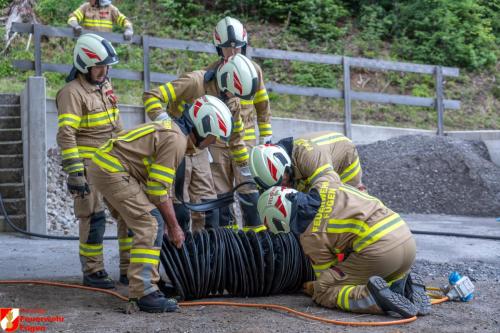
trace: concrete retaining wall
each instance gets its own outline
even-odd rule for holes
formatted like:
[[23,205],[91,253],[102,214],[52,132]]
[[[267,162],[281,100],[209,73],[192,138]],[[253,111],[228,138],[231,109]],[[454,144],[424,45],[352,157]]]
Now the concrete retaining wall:
[[[339,132],[343,132],[343,123],[330,122],[272,117],[272,123],[274,135],[272,139],[276,140],[290,136],[295,136],[311,132],[331,130]],[[352,131],[353,141],[357,144],[366,144],[381,140],[386,140],[395,137],[405,135],[435,135],[436,131],[405,128],[388,127],[365,125],[352,125]],[[445,132],[446,135],[469,140],[483,140],[486,144],[490,152],[493,161],[500,166],[500,131],[492,131],[453,131]],[[53,148],[57,146],[56,142],[57,124],[57,112],[54,100],[47,99],[47,148]],[[126,128],[132,127],[144,122],[145,117],[143,108],[139,106],[123,105],[119,105],[122,119]]]

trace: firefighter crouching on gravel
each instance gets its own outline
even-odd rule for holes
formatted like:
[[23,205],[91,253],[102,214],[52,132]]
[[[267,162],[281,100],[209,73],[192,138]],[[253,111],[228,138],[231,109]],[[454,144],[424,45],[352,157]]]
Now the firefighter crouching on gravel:
[[118,211],[127,225],[134,232],[128,274],[130,299],[136,302],[141,310],[151,312],[174,311],[177,307],[175,299],[168,299],[158,290],[157,283],[159,279],[158,267],[165,220],[166,224],[165,231],[174,245],[180,247],[184,240],[184,235],[177,221],[172,202],[173,183],[176,175],[176,170],[184,157],[189,139],[201,150],[217,140],[229,140],[232,130],[232,120],[230,112],[224,103],[215,97],[206,95],[197,99],[192,106],[177,119],[168,119],[139,126],[114,139],[110,140],[96,151],[88,171],[91,180],[114,209]]
[[112,0],[89,0],[69,15],[69,18],[67,22],[73,29],[75,36],[80,36],[83,28],[100,32],[112,32],[113,24],[116,24],[125,29],[123,35],[124,39],[128,41],[132,39],[133,33],[132,25],[128,18],[119,11],[116,7],[111,4]]
[[[118,63],[118,58],[114,49],[108,41],[94,34],[85,34],[78,39],[74,49],[73,68],[67,79],[68,83],[57,93],[56,102],[58,113],[58,126],[57,141],[62,153],[63,170],[68,174],[67,184],[69,190],[74,196],[74,206],[75,216],[79,219],[80,259],[84,276],[83,285],[99,288],[114,288],[114,283],[104,269],[103,256],[103,239],[106,221],[102,196],[86,178],[87,167],[95,150],[109,139],[115,137],[123,130],[116,98],[111,84],[107,77],[109,66]],[[118,234],[120,250],[120,281],[127,284],[126,275],[132,238],[124,223],[118,219]],[[116,213],[111,210],[112,214],[116,217]]]
[[304,283],[304,291],[311,296],[315,302],[329,308],[337,308],[349,312],[379,314],[391,312],[406,318],[418,315],[424,315],[430,313],[430,302],[421,279],[412,273],[408,274],[414,261],[416,253],[415,241],[407,225],[398,214],[384,206],[380,200],[341,182],[338,176],[333,170],[314,180],[308,193],[303,193],[286,187],[273,187],[262,194],[259,200],[259,213],[268,229],[275,233],[292,231],[300,236],[300,243],[304,252],[310,258],[317,280]]
[[[259,143],[266,143],[272,139],[271,116],[269,98],[264,83],[262,70],[258,64],[252,61],[258,76],[257,88],[254,96],[250,99],[240,99],[241,107],[241,115],[244,126],[244,134],[243,138],[248,149],[256,145],[256,136],[255,129],[257,120],[259,131]],[[225,17],[217,23],[213,35],[213,41],[220,59],[208,67],[208,71],[213,71],[223,65],[228,58],[237,54],[245,55],[248,42],[247,32],[239,20],[229,17]],[[242,177],[240,173],[235,172],[236,168],[235,161],[231,159],[226,147],[220,144],[210,146],[210,152],[214,162],[211,163],[212,173],[217,194],[225,193],[231,190],[235,183],[238,184],[249,179],[248,175]],[[258,198],[258,190],[252,186],[245,186],[239,191],[240,203],[244,224],[244,230],[254,229],[255,233],[265,229],[260,223],[255,209]],[[226,220],[230,219],[234,220],[234,215],[228,206],[221,211]]]
[[[318,132],[294,138],[290,137],[281,140],[275,145],[268,144],[254,147],[250,154],[250,169],[256,183],[264,189],[277,185],[295,188],[301,191],[307,191],[310,185],[323,174],[333,170],[339,175],[342,182],[363,191],[367,189],[361,182],[362,170],[357,149],[350,139],[339,133],[333,132]],[[269,164],[268,159],[274,163]]]
[[[199,70],[183,74],[177,79],[160,86],[149,92],[144,92],[143,99],[145,110],[150,119],[155,120],[167,119],[169,115],[174,118],[182,117],[186,102],[191,104],[194,99],[206,94],[218,97],[224,101],[230,110],[234,121],[233,134],[228,142],[218,141],[215,145],[223,147],[234,162],[234,168],[227,171],[228,175],[224,175],[224,178],[231,177],[235,174],[241,179],[240,173],[245,173],[249,178],[248,161],[249,154],[243,140],[243,123],[240,116],[240,99],[248,99],[253,98],[257,83],[257,74],[249,59],[241,55],[237,55],[228,59],[228,61],[216,71]],[[207,150],[189,149],[186,158],[185,181],[184,192],[187,192],[191,202],[205,201],[216,197],[214,186],[216,180],[212,178]],[[202,226],[211,227],[219,225],[227,226],[230,222],[225,208],[218,211],[207,212],[204,217],[194,213],[192,217],[194,229],[198,229]],[[183,230],[189,230],[189,212],[181,203],[175,203],[176,213]],[[162,109],[162,103],[168,103],[166,114]],[[227,192],[234,187],[231,181],[231,186],[225,191]]]

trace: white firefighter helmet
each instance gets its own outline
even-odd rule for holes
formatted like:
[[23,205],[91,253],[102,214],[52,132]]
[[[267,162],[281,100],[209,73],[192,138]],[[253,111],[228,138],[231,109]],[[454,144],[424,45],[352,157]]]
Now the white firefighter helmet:
[[232,56],[219,67],[216,74],[219,88],[222,92],[229,92],[242,99],[248,100],[252,100],[256,92],[258,84],[258,75],[256,70],[250,59],[241,54],[237,54]]
[[105,7],[111,5],[112,1],[110,0],[99,0],[99,6],[101,7]]
[[286,195],[292,193],[296,193],[297,191],[293,189],[279,186],[275,186],[270,188],[260,195],[257,206],[259,215],[262,222],[272,233],[286,233],[290,232],[290,224],[292,212],[292,202],[286,198]]
[[281,185],[285,171],[292,166],[291,160],[284,148],[278,145],[269,144],[255,146],[251,151],[250,156],[250,162],[249,164],[251,173],[254,179],[259,186],[266,189],[272,186]]
[[247,33],[244,27],[240,21],[236,19],[229,17],[225,17],[218,22],[215,28],[213,35],[213,41],[215,45],[219,55],[222,56],[221,47],[227,47],[242,48],[242,54],[246,54],[246,48],[248,41]]
[[95,34],[85,34],[78,38],[75,46],[73,56],[73,64],[80,72],[86,74],[89,68],[98,65],[113,65],[118,63],[118,57],[114,48],[107,40]]
[[201,138],[205,138],[209,135],[212,135],[224,141],[228,141],[232,131],[232,115],[226,104],[216,97],[208,95],[204,95],[203,97],[197,98],[191,106],[188,111],[197,133]]

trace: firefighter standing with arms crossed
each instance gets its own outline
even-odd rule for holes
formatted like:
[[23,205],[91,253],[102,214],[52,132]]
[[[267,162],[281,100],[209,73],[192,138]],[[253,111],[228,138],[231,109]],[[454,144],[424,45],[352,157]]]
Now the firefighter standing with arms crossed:
[[[104,269],[103,256],[103,239],[106,221],[102,196],[85,177],[89,161],[96,149],[109,139],[117,136],[123,129],[117,105],[117,99],[107,75],[110,66],[118,63],[118,56],[110,43],[101,37],[93,34],[85,34],[77,40],[74,50],[73,62],[74,66],[67,79],[68,83],[57,93],[56,102],[58,113],[58,126],[57,141],[62,153],[63,170],[68,174],[67,185],[69,190],[74,196],[74,207],[75,215],[79,220],[80,251],[79,251],[83,274],[83,285],[101,288],[114,288],[114,283]],[[122,221],[118,218],[118,233],[120,252],[120,282],[127,284],[126,275],[132,238]],[[117,216],[115,212],[111,209],[112,215]]]
[[116,7],[111,4],[112,0],[90,0],[80,6],[80,7],[70,14],[67,22],[73,29],[75,36],[79,37],[83,29],[83,28],[99,32],[112,32],[113,24],[116,24],[125,29],[123,35],[125,40],[131,40],[133,35],[133,28],[131,23],[126,16],[121,13]]
[[[241,115],[244,125],[244,142],[249,149],[255,145],[257,140],[255,132],[256,120],[259,128],[259,143],[268,143],[272,138],[272,130],[270,120],[271,114],[268,95],[265,87],[262,70],[258,64],[252,61],[258,76],[257,90],[251,100],[241,99]],[[213,71],[223,65],[228,58],[237,54],[245,55],[248,42],[247,32],[239,20],[229,17],[225,17],[217,23],[213,36],[213,41],[220,59],[208,67],[208,71]],[[231,159],[226,147],[220,144],[210,146],[210,152],[213,159],[211,166],[216,192],[219,194],[229,192],[235,185],[252,179],[248,168],[243,168],[241,172],[235,172],[235,162]],[[255,233],[265,229],[260,222],[256,212],[256,207],[259,194],[254,186],[245,186],[239,190],[240,204],[243,217],[244,230],[254,229]],[[221,211],[221,220],[234,220],[234,213],[228,208]]]
[[[248,167],[248,151],[243,140],[243,123],[240,116],[240,99],[252,99],[257,85],[257,74],[250,60],[240,54],[230,58],[229,60],[216,71],[209,71],[201,70],[185,73],[175,80],[168,82],[149,92],[144,92],[143,97],[144,106],[148,117],[152,120],[161,120],[169,117],[178,118],[183,115],[186,104],[192,103],[194,99],[206,94],[218,97],[223,100],[230,110],[234,121],[233,133],[228,143],[220,141],[215,145],[221,145],[226,148],[236,166],[232,171],[239,174],[241,170]],[[184,192],[191,202],[199,202],[214,199],[216,195],[209,162],[207,149],[201,150],[191,147],[186,154],[186,162]],[[230,222],[225,219],[224,208],[220,212],[216,210],[206,212],[205,216],[198,214],[192,214],[193,229],[199,229],[204,226],[209,227],[219,226],[219,219],[223,227]],[[180,203],[174,203],[178,220],[185,231],[189,230],[189,212],[185,206]],[[162,109],[162,103],[167,103],[167,114]]]

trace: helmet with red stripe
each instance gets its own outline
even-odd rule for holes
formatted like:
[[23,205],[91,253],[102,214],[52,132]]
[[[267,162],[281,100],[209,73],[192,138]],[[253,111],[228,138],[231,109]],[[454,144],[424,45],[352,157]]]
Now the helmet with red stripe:
[[228,141],[232,131],[232,118],[231,113],[226,104],[216,97],[208,95],[205,95],[195,100],[188,111],[190,119],[193,123],[197,135],[202,138],[206,138],[208,135],[212,135],[224,141]]
[[252,63],[248,58],[241,54],[238,54],[231,57],[220,66],[217,71],[217,81],[219,88],[222,92],[229,92],[242,99],[248,100],[252,100],[257,89],[258,83],[258,75],[254,65]]
[[249,164],[251,173],[254,179],[259,186],[266,189],[272,186],[281,185],[285,171],[292,166],[291,160],[285,149],[280,146],[271,144],[257,145],[251,150],[250,157],[250,162]]
[[73,63],[75,68],[82,73],[85,74],[89,72],[89,68],[98,65],[112,65],[117,64],[119,60],[115,50],[111,44],[105,39],[95,34],[84,34],[77,39],[73,54]]
[[290,224],[292,217],[292,202],[286,198],[286,195],[292,193],[296,193],[297,191],[293,189],[279,186],[275,186],[270,188],[260,195],[257,206],[259,215],[263,224],[273,233],[285,233],[290,232]]
[[248,41],[247,33],[241,22],[239,20],[229,17],[225,17],[217,23],[213,35],[213,41],[219,55],[219,56],[223,57],[221,48],[226,47],[241,48],[242,54],[246,54],[246,48]]

